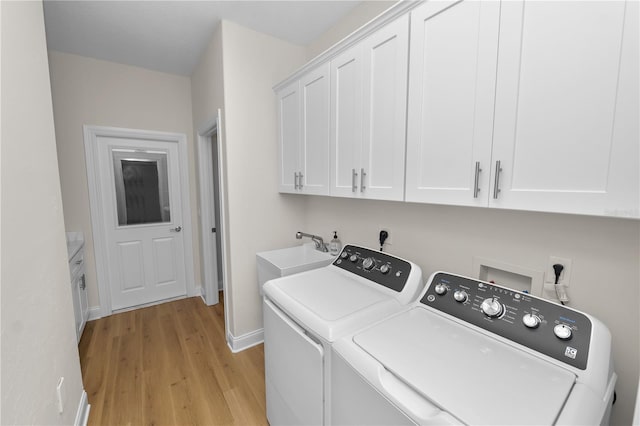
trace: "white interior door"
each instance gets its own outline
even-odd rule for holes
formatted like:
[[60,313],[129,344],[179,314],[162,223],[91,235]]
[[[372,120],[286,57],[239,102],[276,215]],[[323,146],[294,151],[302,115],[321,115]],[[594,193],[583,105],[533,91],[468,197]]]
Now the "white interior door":
[[104,231],[107,247],[107,266],[112,309],[116,310],[186,295],[186,282],[180,182],[179,157],[177,144],[165,141],[143,140],[103,136],[98,138],[99,186],[103,203]]

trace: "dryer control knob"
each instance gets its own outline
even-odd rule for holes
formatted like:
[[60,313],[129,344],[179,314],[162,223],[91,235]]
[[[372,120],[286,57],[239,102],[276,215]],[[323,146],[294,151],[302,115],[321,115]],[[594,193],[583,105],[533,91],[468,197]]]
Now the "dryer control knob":
[[495,298],[489,298],[484,300],[481,305],[481,309],[483,313],[489,317],[494,318],[501,316],[504,311],[504,307],[499,300]]
[[371,270],[375,264],[374,259],[370,257],[363,259],[363,268],[366,270]]
[[524,325],[528,328],[534,329],[538,327],[541,323],[541,319],[536,315],[535,315],[531,313],[524,315],[522,319]]
[[572,336],[572,331],[570,327],[565,324],[559,324],[554,327],[554,333],[559,339],[564,340],[569,340]]
[[442,283],[438,283],[435,287],[434,291],[435,289],[436,294],[440,295],[444,295],[447,291],[447,287],[443,284]]
[[349,256],[347,252],[345,251],[341,253],[340,256],[343,259],[347,258]]
[[357,255],[354,254],[350,256],[349,260],[354,263],[357,262],[358,258]]
[[390,270],[390,268],[388,264],[384,264],[380,266],[380,272],[383,274],[387,274]]
[[468,297],[467,293],[463,290],[458,290],[456,291],[455,291],[453,296],[456,301],[460,303],[465,303],[463,302],[467,301]]

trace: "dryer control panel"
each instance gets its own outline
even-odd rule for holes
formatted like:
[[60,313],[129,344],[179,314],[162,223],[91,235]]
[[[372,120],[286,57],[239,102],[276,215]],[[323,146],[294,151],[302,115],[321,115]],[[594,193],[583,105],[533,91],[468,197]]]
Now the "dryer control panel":
[[586,370],[592,327],[591,322],[587,316],[570,308],[563,306],[514,290],[493,284],[451,274],[438,273],[433,278],[426,292],[420,301],[424,305],[442,311],[459,319],[494,333],[582,370]]
[[346,245],[333,263],[336,266],[377,283],[395,291],[400,292],[404,289],[411,271],[411,264],[404,260],[383,252],[376,251],[365,248],[352,245]]

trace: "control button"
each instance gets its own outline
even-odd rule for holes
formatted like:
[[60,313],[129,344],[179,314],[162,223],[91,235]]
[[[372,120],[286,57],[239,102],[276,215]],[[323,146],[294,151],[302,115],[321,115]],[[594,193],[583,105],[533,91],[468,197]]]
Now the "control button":
[[380,268],[380,272],[383,274],[387,274],[389,272],[390,268],[388,264],[382,264]]
[[462,290],[459,290],[455,291],[453,296],[456,301],[460,303],[464,303],[468,298],[468,296],[466,292]]
[[340,256],[342,259],[346,259],[349,256],[347,252],[345,251],[343,251]]
[[338,259],[336,262],[337,265],[340,265],[342,263],[342,259]]
[[504,306],[500,303],[498,299],[494,297],[495,298],[488,298],[483,301],[481,305],[481,309],[483,313],[489,317],[494,318],[498,317],[502,314],[504,310]]
[[395,275],[397,277],[401,277],[402,273],[402,271],[397,271]]
[[448,289],[444,284],[440,283],[439,283],[435,286],[435,290],[436,294],[441,295],[447,294],[446,293]]
[[370,257],[363,259],[363,268],[367,270],[371,270],[375,264],[374,259]]
[[522,319],[524,325],[528,328],[534,329],[538,327],[539,326],[541,322],[540,318],[536,315],[530,313],[525,315],[524,315]]
[[349,260],[354,263],[357,262],[358,258],[357,255],[354,254],[350,256]]
[[564,340],[569,340],[572,336],[572,331],[570,327],[564,324],[559,324],[554,327],[554,333],[559,339]]

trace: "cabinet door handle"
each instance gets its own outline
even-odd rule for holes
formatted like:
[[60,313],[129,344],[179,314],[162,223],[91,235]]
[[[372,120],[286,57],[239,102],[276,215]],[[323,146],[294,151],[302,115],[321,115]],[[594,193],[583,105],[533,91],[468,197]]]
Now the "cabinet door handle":
[[82,275],[80,285],[80,289],[85,291],[86,285],[85,275]]
[[174,228],[170,228],[169,231],[172,232],[180,232],[182,231],[182,227],[180,226],[178,226]]
[[364,170],[364,168],[361,168],[361,186],[360,190],[362,193],[366,189],[365,184],[365,178],[366,174]]
[[82,263],[82,259],[75,261],[75,264],[78,265]]
[[299,172],[298,175],[299,182],[298,185],[298,189],[303,189],[303,176],[302,172]]
[[479,175],[482,170],[480,167],[480,163],[479,161],[475,163],[475,168],[474,189],[473,197],[476,198],[478,197],[478,193],[480,192],[479,183]]
[[294,172],[294,189],[297,190],[298,188],[298,173],[296,172]]
[[501,165],[501,161],[497,159],[496,164],[495,171],[494,190],[493,197],[494,199],[498,199],[498,195],[501,191],[499,187],[500,174],[502,170]]
[[352,192],[354,192],[354,194],[357,190],[357,175],[356,169],[352,169]]

